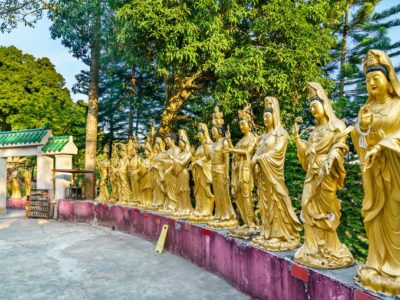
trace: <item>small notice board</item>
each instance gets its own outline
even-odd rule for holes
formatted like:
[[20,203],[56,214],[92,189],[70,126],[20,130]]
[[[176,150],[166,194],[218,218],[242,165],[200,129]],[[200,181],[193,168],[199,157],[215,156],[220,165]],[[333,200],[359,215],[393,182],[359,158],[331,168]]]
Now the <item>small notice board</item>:
[[28,208],[28,217],[33,218],[44,218],[48,219],[49,217],[50,198],[49,194],[49,190],[45,189],[32,189],[30,194]]

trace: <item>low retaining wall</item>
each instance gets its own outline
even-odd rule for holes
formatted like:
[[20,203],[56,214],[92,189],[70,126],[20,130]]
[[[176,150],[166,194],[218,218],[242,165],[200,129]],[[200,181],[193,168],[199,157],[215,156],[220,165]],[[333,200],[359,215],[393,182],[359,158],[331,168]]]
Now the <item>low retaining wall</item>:
[[317,299],[358,300],[384,299],[384,297],[373,295],[355,285],[356,266],[338,270],[316,270],[299,265],[292,260],[294,251],[270,252],[254,247],[246,241],[228,236],[226,231],[219,231],[210,229],[197,224],[193,224],[180,220],[176,220],[156,213],[136,208],[86,201],[59,200],[58,205],[58,220],[93,224],[140,236],[155,243],[164,224],[169,225],[165,247],[168,251],[181,256],[195,264],[206,269],[211,272],[219,274],[240,290],[255,298],[277,300],[282,299],[295,300]]
[[6,202],[6,208],[9,209],[26,209],[26,198],[24,197],[25,198],[13,199],[7,199]]

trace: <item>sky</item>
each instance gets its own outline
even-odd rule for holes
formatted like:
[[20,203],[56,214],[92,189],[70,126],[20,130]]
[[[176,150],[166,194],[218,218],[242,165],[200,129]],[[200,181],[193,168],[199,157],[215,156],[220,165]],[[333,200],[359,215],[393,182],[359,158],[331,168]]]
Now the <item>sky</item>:
[[[66,81],[66,85],[70,90],[76,81],[74,76],[82,70],[86,70],[89,68],[80,61],[72,56],[68,49],[62,45],[60,40],[54,40],[50,38],[49,28],[51,24],[50,20],[45,17],[38,22],[34,28],[26,27],[21,25],[10,33],[0,33],[0,46],[9,46],[13,45],[25,52],[33,55],[36,57],[48,57],[55,66],[57,71],[62,74]],[[396,2],[400,3],[400,0],[382,0],[375,10],[379,12],[396,4]],[[394,27],[389,32],[390,38],[394,41],[400,41],[400,27]],[[71,90],[71,95],[74,100],[87,100],[87,96],[80,94],[73,94]],[[394,61],[395,66],[396,65],[400,64],[400,59]]]

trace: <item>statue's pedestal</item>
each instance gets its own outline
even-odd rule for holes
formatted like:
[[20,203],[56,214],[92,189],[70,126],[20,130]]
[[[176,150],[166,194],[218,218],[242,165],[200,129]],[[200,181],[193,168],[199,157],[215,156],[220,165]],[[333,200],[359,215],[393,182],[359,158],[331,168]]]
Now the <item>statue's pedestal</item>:
[[6,204],[6,208],[9,209],[26,209],[26,203],[27,205],[26,197],[22,197],[24,198],[11,198],[7,199]]
[[301,300],[312,299],[362,300],[383,299],[385,297],[372,294],[357,286],[354,279],[357,273],[357,266],[335,270],[318,270],[301,266],[293,261],[294,251],[271,252],[263,250],[252,245],[247,241],[228,236],[228,231],[220,231],[207,228],[201,224],[192,224],[182,220],[176,220],[150,211],[142,210],[138,208],[87,201],[59,200],[58,205],[58,220],[86,223],[110,228],[131,234],[138,235],[153,242],[157,241],[164,224],[169,226],[165,245],[165,249],[188,260],[197,265],[220,275],[237,288],[252,297],[259,299]]

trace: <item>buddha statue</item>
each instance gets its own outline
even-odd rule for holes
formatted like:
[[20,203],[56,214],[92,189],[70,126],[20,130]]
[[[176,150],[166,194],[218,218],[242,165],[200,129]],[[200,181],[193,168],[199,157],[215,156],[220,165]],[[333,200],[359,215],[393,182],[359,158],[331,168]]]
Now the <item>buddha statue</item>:
[[308,84],[308,104],[317,126],[311,131],[308,140],[301,139],[299,133],[299,124],[295,122],[293,130],[299,160],[306,174],[301,202],[301,213],[300,217],[304,225],[304,244],[295,252],[294,261],[307,266],[319,268],[339,268],[351,265],[354,261],[350,252],[346,246],[340,242],[337,233],[337,229],[340,223],[341,209],[340,201],[337,197],[336,192],[337,188],[342,188],[346,174],[344,168],[344,155],[348,150],[346,143],[347,130],[344,122],[338,119],[324,90],[319,83],[312,82]]
[[367,260],[365,266],[361,266],[358,271],[357,280],[362,286],[370,290],[391,295],[400,295],[400,163],[400,84],[391,60],[387,54],[379,50],[369,50],[364,61],[364,70],[368,95],[368,100],[360,109],[357,123],[352,132],[352,139],[360,160],[364,190],[364,197],[362,207],[362,214],[369,244]]

